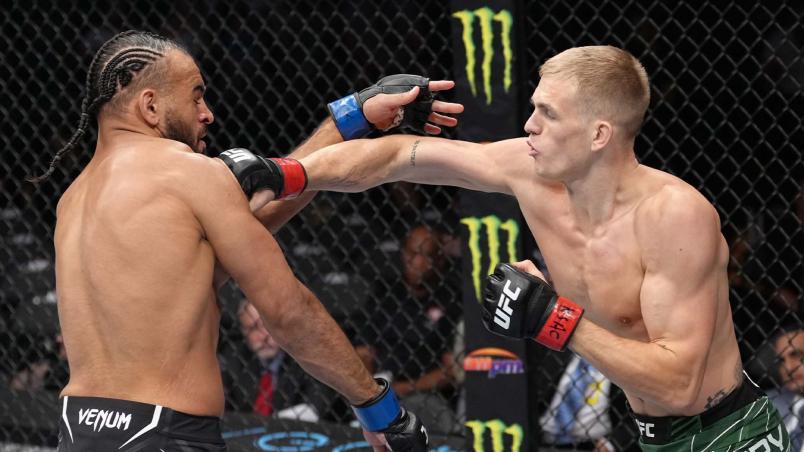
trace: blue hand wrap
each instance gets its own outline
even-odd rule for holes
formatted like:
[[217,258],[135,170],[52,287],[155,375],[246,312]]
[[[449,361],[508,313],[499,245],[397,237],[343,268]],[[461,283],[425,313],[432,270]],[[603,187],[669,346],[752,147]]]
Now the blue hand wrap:
[[361,138],[369,133],[373,128],[364,115],[356,95],[352,94],[327,104],[329,109],[335,123],[344,140],[349,140],[357,138]]
[[394,392],[390,388],[389,382],[378,377],[376,381],[383,386],[383,391],[373,399],[359,406],[352,406],[357,418],[365,430],[372,432],[382,431],[390,426],[400,415],[401,409]]

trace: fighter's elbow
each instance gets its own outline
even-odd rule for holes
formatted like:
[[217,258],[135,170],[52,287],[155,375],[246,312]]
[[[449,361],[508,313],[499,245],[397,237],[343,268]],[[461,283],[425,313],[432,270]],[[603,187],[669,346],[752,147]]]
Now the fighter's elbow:
[[294,279],[294,282],[282,290],[275,288],[273,292],[269,294],[270,300],[262,314],[268,329],[273,335],[279,337],[284,336],[287,332],[291,332],[298,328],[300,323],[304,321],[304,313],[308,311],[307,305],[309,301],[306,295],[309,292],[301,283]]

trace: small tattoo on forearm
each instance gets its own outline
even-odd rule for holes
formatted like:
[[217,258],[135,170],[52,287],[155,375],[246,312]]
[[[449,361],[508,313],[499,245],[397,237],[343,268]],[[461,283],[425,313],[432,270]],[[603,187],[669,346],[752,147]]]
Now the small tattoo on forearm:
[[705,410],[710,408],[716,405],[726,397],[726,393],[722,388],[712,396],[707,398],[707,402],[704,408]]
[[410,164],[415,167],[415,163],[416,155],[417,148],[421,140],[417,140],[413,143],[410,156]]

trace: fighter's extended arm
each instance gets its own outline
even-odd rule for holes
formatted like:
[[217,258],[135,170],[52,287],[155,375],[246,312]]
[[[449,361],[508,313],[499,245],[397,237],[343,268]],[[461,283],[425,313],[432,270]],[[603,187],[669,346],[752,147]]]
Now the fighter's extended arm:
[[[367,128],[389,129],[394,126],[394,121],[404,107],[405,115],[413,115],[417,112],[418,98],[420,88],[409,89],[416,83],[422,83],[432,93],[450,89],[454,86],[454,82],[446,80],[431,81],[422,77],[399,74],[387,77],[376,84],[361,91],[362,98],[365,103],[355,110]],[[273,194],[268,192],[258,193],[255,197],[262,198],[251,201],[252,206],[265,206],[256,208],[255,215],[272,233],[276,233],[279,229],[316,197],[314,190],[308,190],[295,199],[265,204],[272,199]],[[459,104],[435,100],[428,94],[430,100],[426,104],[426,117],[422,117],[417,124],[426,133],[437,134],[441,132],[440,126],[455,126],[458,120],[448,115],[463,112],[463,106]],[[310,137],[293,151],[288,157],[298,160],[326,146],[344,141],[341,132],[331,117],[323,121]],[[393,87],[382,87],[382,81],[388,79],[396,80],[398,84]]]
[[[267,203],[264,207],[257,210],[254,214],[269,231],[275,233],[308,204],[315,197],[316,191],[307,190],[295,199]],[[341,136],[332,119],[328,118],[315,130],[313,134],[293,151],[288,157],[298,160],[326,146],[342,141]]]
[[[428,442],[425,428],[415,414],[400,407],[387,381],[373,379],[345,335],[314,295],[295,278],[275,240],[252,214],[241,188],[221,160],[209,159],[197,160],[189,170],[191,176],[184,183],[184,197],[198,220],[203,236],[211,245],[220,264],[238,283],[249,301],[257,308],[266,326],[280,345],[312,376],[343,394],[351,403],[357,417],[371,439],[387,445],[393,450],[426,451]],[[192,181],[204,180],[200,188]]]
[[344,334],[313,294],[295,278],[275,240],[252,214],[241,189],[225,165],[215,159],[193,161],[194,167],[189,170],[196,180],[204,180],[203,184],[193,184],[186,197],[198,220],[204,236],[211,245],[220,264],[239,284],[244,293],[261,314],[267,327],[283,348],[289,352],[305,370],[315,377],[338,391],[354,404],[365,402],[375,396],[380,389],[366,369]]
[[427,137],[391,136],[372,140],[357,140],[333,145],[301,159],[309,178],[308,189],[348,192],[358,192],[384,183],[403,180],[420,183],[457,186],[480,191],[513,194],[513,181],[527,177],[535,178],[532,172],[534,163],[528,154],[528,147],[524,138],[514,139],[487,144]]
[[570,345],[573,350],[588,360],[628,393],[683,413],[698,399],[717,316],[718,280],[715,274],[723,269],[721,248],[723,244],[718,217],[714,209],[700,195],[673,189],[666,189],[638,213],[636,230],[642,250],[645,275],[640,294],[642,315],[651,340],[646,342],[624,339],[586,320],[581,321]]

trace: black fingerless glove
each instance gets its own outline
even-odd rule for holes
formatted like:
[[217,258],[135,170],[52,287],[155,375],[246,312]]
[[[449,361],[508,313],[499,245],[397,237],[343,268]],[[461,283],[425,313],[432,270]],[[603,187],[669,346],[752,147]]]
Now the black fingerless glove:
[[297,160],[286,158],[278,158],[266,159],[243,148],[235,148],[221,152],[218,157],[223,160],[238,180],[247,198],[251,198],[254,193],[260,190],[267,189],[274,191],[275,199],[286,199],[295,198],[305,190],[308,181],[305,169]]
[[383,78],[373,85],[358,92],[327,104],[334,121],[344,140],[348,140],[363,137],[373,130],[374,126],[365,118],[362,109],[367,100],[379,94],[398,94],[407,92],[417,85],[421,89],[415,101],[401,108],[402,117],[391,126],[391,128],[399,126],[406,130],[420,134],[425,134],[424,127],[432,110],[433,96],[429,89],[429,79],[421,76],[408,74],[394,74]]

